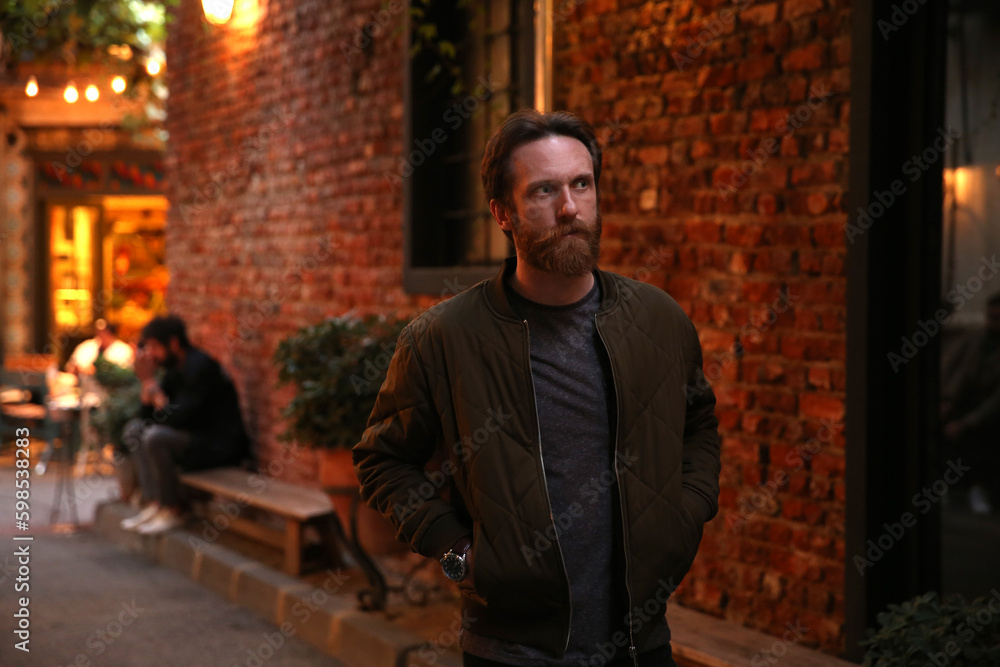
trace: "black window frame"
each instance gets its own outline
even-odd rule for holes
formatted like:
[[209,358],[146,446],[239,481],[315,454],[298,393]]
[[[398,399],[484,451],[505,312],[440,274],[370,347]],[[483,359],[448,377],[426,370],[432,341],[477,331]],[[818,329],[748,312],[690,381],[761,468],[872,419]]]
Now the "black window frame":
[[[420,256],[420,246],[416,237],[430,225],[438,223],[431,212],[416,211],[416,190],[420,188],[421,180],[429,177],[428,167],[415,169],[411,175],[403,178],[403,289],[408,294],[424,294],[443,297],[450,296],[496,273],[499,264],[429,266]],[[517,80],[516,84],[519,96],[514,104],[515,108],[535,107],[536,27],[534,4],[533,0],[503,0],[511,4],[512,27],[515,31],[512,75],[516,72]],[[411,17],[407,14],[405,29],[404,116],[403,147],[404,159],[415,146],[415,142],[426,138],[415,133],[416,117],[414,86],[424,73],[414,71],[414,59],[410,57],[412,30]],[[473,148],[481,160],[484,145]],[[473,165],[478,169],[478,161],[474,160]],[[481,203],[485,211],[487,205],[485,201]]]

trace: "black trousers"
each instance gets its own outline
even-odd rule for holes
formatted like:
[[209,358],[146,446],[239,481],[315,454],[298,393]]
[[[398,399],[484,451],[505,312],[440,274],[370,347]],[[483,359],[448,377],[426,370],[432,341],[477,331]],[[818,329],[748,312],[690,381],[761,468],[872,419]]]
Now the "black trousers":
[[[642,654],[638,656],[640,667],[678,667],[672,657],[672,652],[670,644],[664,646]],[[599,654],[594,655],[590,663],[580,663],[580,667],[633,667],[633,663],[626,650],[621,658],[616,656],[607,661]],[[476,656],[463,652],[463,667],[513,667],[505,663],[499,662]]]

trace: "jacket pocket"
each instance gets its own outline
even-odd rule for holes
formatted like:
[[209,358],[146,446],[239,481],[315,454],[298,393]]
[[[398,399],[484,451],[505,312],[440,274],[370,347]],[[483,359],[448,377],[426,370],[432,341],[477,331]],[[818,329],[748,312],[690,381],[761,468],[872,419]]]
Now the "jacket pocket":
[[689,547],[692,553],[696,552],[703,535],[704,523],[701,519],[701,515],[702,503],[693,491],[689,491],[682,488],[681,495],[681,515],[688,528]]
[[481,557],[483,550],[489,550],[485,540],[481,539],[480,522],[474,522],[473,529],[472,545],[467,556],[467,562],[470,568],[471,576],[467,576],[458,586],[461,594],[486,607],[487,603],[485,596],[482,594],[484,577],[482,570],[485,563],[490,559]]

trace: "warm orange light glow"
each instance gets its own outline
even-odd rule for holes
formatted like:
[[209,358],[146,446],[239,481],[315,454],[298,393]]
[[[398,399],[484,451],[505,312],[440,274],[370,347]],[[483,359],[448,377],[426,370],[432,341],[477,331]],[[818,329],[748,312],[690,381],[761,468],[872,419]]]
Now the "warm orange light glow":
[[156,76],[161,70],[161,65],[159,61],[154,59],[150,59],[146,65],[146,70],[150,76]]
[[99,97],[99,91],[95,84],[91,84],[86,87],[85,92],[85,96],[87,100],[92,102],[96,101]]
[[26,96],[33,97],[37,95],[39,91],[37,80],[35,76],[31,76],[28,81],[25,90]]
[[215,25],[221,25],[227,22],[231,18],[234,4],[234,0],[202,0],[203,9],[207,21]]
[[125,90],[126,86],[126,82],[123,76],[115,76],[111,83],[112,90],[116,93],[120,94]]
[[79,94],[77,89],[75,83],[71,81],[67,85],[64,91],[64,98],[66,102],[71,103],[75,103],[79,98]]
[[954,196],[958,205],[962,206],[968,203],[970,187],[972,179],[972,175],[969,168],[964,167],[960,167],[954,170],[953,180],[954,188]]

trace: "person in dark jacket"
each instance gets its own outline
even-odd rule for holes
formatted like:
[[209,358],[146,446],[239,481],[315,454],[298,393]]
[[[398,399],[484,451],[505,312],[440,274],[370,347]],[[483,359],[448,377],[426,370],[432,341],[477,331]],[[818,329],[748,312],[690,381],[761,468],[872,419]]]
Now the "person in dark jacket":
[[[702,353],[695,327],[679,305],[661,289],[597,268],[601,230],[598,187],[602,154],[592,126],[572,114],[520,111],[510,116],[487,143],[481,174],[493,218],[514,243],[516,255],[507,259],[498,274],[427,310],[401,333],[367,427],[352,453],[363,499],[393,523],[399,538],[420,554],[440,560],[445,574],[459,583],[463,604],[460,640],[466,666],[524,665],[674,665],[665,613],[667,600],[691,566],[705,525],[718,511],[720,445],[714,395],[702,372]],[[435,454],[441,462],[439,469],[424,469]]]
[[[133,456],[143,496],[149,504],[136,515],[122,521],[123,528],[146,534],[162,532],[181,525],[178,468],[187,471],[240,464],[250,455],[249,441],[243,425],[237,393],[231,380],[219,363],[189,342],[183,320],[175,315],[155,317],[144,328],[134,366],[142,385],[142,415],[126,426],[123,440]],[[156,368],[163,368],[162,380],[156,381]]]

